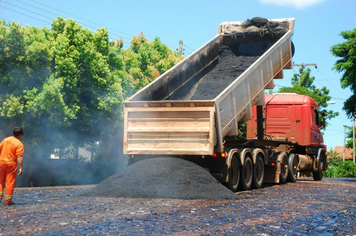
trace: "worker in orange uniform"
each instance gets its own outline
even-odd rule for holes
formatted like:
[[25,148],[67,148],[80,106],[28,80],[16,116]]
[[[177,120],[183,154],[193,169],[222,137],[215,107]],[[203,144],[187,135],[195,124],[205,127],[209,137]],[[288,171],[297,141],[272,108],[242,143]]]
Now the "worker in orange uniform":
[[18,176],[22,175],[23,167],[22,165],[23,161],[24,145],[20,140],[24,133],[22,127],[15,127],[13,130],[13,136],[8,137],[3,140],[0,144],[0,153],[1,151],[0,158],[0,203],[3,196],[3,192],[5,188],[5,196],[4,205],[7,206],[16,204],[12,201],[17,171],[17,165],[19,165],[19,169]]

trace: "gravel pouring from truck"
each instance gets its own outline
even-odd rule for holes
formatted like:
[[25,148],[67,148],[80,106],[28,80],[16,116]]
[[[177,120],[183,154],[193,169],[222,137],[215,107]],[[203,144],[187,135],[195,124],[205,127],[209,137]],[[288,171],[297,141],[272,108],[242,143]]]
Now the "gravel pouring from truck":
[[[132,96],[124,102],[124,154],[128,154],[133,158],[139,158],[146,155],[151,156],[167,155],[206,160],[207,166],[217,179],[228,184],[231,190],[257,188],[261,187],[265,180],[271,179],[275,182],[285,182],[290,168],[293,173],[298,170],[300,162],[293,166],[289,167],[288,150],[293,149],[293,142],[264,140],[263,135],[259,135],[257,140],[244,141],[240,143],[230,138],[238,135],[238,121],[243,120],[248,120],[252,118],[252,106],[257,105],[261,108],[265,103],[264,90],[274,88],[274,79],[283,79],[283,69],[292,69],[292,57],[294,48],[290,38],[293,34],[294,18],[259,21],[251,20],[236,22],[227,22],[220,24],[217,35],[189,56]],[[292,161],[292,164],[304,158],[300,156]],[[263,126],[263,120],[259,118],[258,126]],[[278,147],[290,148],[281,152]]]

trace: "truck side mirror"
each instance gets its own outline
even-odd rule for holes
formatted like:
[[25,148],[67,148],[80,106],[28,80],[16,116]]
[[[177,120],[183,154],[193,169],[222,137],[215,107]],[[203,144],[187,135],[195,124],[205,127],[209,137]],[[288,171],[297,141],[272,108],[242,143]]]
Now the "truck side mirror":
[[320,122],[320,127],[318,128],[323,129],[324,129],[326,125],[325,118],[326,114],[325,111],[321,111],[320,115],[321,113]]

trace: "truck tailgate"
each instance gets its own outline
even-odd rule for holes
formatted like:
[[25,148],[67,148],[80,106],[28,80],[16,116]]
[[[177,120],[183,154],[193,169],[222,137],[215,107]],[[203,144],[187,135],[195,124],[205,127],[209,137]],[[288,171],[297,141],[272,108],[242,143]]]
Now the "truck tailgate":
[[139,102],[135,103],[131,103],[124,108],[125,113],[124,122],[124,154],[155,154],[159,155],[164,154],[187,155],[212,155],[214,148],[214,118],[215,106],[213,102],[174,102],[174,108],[170,102],[148,102],[142,103]]

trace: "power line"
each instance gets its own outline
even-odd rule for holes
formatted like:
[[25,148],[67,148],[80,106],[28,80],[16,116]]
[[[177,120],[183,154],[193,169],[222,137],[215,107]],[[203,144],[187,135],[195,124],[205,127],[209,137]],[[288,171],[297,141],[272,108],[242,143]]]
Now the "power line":
[[328,131],[339,132],[339,133],[343,133],[343,131],[332,129],[328,129]]
[[[31,0],[35,3],[41,6],[60,12],[65,14],[82,20],[96,25],[102,27],[106,27],[94,22],[89,20],[75,15],[55,8],[37,1],[33,0]],[[133,37],[133,35],[108,27],[105,28],[115,32],[119,32],[118,34],[116,33],[111,32],[110,35],[116,36],[120,38],[125,39],[124,44],[124,45],[128,45],[129,48],[130,44],[131,39],[124,36],[122,36],[122,34],[127,35],[131,37]],[[47,10],[33,5],[20,0],[16,0],[19,2],[26,5],[38,10],[51,14],[57,17],[58,17],[58,14],[54,13],[53,11],[49,11]],[[45,15],[39,13],[19,6],[11,3],[7,3],[18,8],[32,13],[48,19],[53,20],[53,18],[51,18]],[[31,18],[45,23],[48,25],[49,23],[40,19],[21,12],[5,7],[5,8],[17,13]],[[92,25],[85,24],[77,21],[78,23],[83,24],[81,25],[94,29],[98,29]],[[116,41],[117,39],[110,38],[108,39]],[[128,43],[125,43],[127,39]]]
[[321,73],[321,72],[318,68],[317,72],[319,72],[324,78],[326,80],[337,90],[341,93],[343,93],[335,86],[325,77],[323,73]]
[[[13,9],[8,7],[7,7],[4,9],[12,11],[25,16],[42,22],[48,24],[46,25],[51,25],[48,22],[38,18],[32,16],[19,11]],[[14,4],[8,3],[6,4],[9,4],[23,10],[28,11],[34,14],[44,17],[48,19],[52,20],[54,19],[49,17],[35,12],[18,6]],[[127,39],[129,42],[131,39],[124,37],[119,37],[122,38]],[[131,43],[126,43],[124,40],[124,45],[131,45],[129,44]],[[108,39],[116,41],[117,39],[110,38]],[[89,26],[90,28],[94,28],[96,27]],[[80,22],[77,23],[81,24]],[[55,13],[50,13],[53,14]],[[84,25],[86,24],[82,24]],[[115,35],[114,33],[113,35]],[[126,46],[128,47],[130,46]],[[86,25],[87,26],[89,25]]]
[[[72,14],[58,9],[52,7],[34,0],[31,0],[34,2],[38,4],[49,8],[63,13],[74,17],[91,23],[97,25],[101,27],[105,27],[100,24],[97,23]],[[128,38],[121,35],[122,34],[124,34],[128,36],[133,37],[134,35],[126,33],[116,29],[110,28],[112,27],[108,27],[104,26],[108,29],[117,32],[119,32],[119,35],[114,33],[110,33],[113,35],[115,35],[121,38],[126,39],[130,41],[131,39]],[[96,28],[92,26],[91,26],[91,28]],[[18,0],[16,1],[23,2],[19,0]],[[27,4],[28,5],[32,6],[33,5]],[[83,25],[85,25],[84,23]],[[150,41],[152,41],[151,39]],[[169,46],[168,44],[167,46]]]
[[42,20],[31,16],[17,11],[7,7],[6,9],[17,13],[23,15],[37,20],[45,23],[48,24],[48,22]]
[[346,101],[348,99],[340,98],[330,97],[333,99],[339,100],[343,100]]
[[[34,0],[32,1],[38,4],[49,8],[66,14],[72,16],[76,18],[81,19],[83,20],[99,26],[102,27],[103,27],[102,25],[97,23],[83,18],[72,14],[58,9],[52,7],[44,4]],[[127,33],[114,29],[107,27],[108,29],[120,32],[121,33],[125,34],[131,37],[133,37],[133,35]],[[18,1],[22,2],[23,1],[17,0]]]
[[183,44],[183,46],[193,51],[196,50],[192,48],[185,44]]
[[54,13],[40,8],[36,7],[32,5],[19,0],[16,0],[21,3],[32,7],[45,12],[55,15],[58,15]]
[[[8,3],[9,4],[16,7],[26,11],[28,11],[34,14],[39,15],[48,19],[52,20],[54,19],[49,17],[34,11],[29,10],[14,4]],[[45,12],[53,15],[57,17],[59,16],[55,13],[42,9],[27,3],[25,3],[19,0],[16,0],[24,4],[34,8]],[[97,29],[97,27],[94,27],[94,26],[82,23],[81,24],[84,26],[89,27],[87,28]],[[129,40],[132,40],[130,39],[117,34],[113,33],[110,34],[112,35]],[[75,16],[71,14],[63,12],[66,14],[68,14],[78,18],[82,19],[82,18]],[[93,23],[97,25],[99,25],[98,23],[92,22]],[[86,21],[89,21],[87,20],[83,19]],[[99,26],[102,27],[104,26]],[[59,9],[58,11],[60,11]],[[77,22],[79,23],[81,22]]]
[[344,132],[339,132],[339,133],[325,134],[323,135],[326,137],[338,135],[341,135],[339,134]]
[[13,20],[10,20],[1,16],[0,17],[0,18],[6,21],[11,22]]
[[14,6],[23,10],[28,11],[35,14],[51,20],[52,20],[54,19],[47,16],[37,13],[28,9],[26,9],[24,8],[11,3],[7,2],[7,4]]
[[[308,63],[294,64],[293,62],[293,66],[302,66],[300,67],[305,68],[307,66],[313,66],[317,69],[317,73],[318,71],[324,78],[324,79],[328,81],[331,86],[335,88],[338,92],[342,93],[339,89],[330,82],[321,72],[318,67],[317,64],[313,63]],[[322,86],[325,86],[319,82],[321,81],[316,79],[314,80]],[[330,91],[333,93],[335,92]]]

